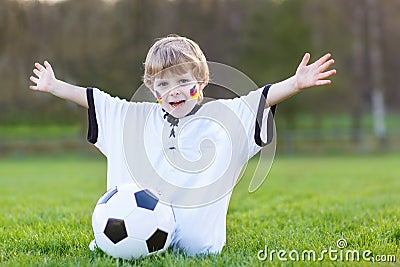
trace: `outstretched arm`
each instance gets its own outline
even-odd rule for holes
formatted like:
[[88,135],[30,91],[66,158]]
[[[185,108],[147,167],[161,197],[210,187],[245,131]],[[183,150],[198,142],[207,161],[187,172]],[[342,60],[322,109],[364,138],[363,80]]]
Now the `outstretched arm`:
[[88,105],[86,95],[86,88],[81,87],[69,84],[63,81],[56,79],[55,75],[51,66],[46,60],[43,67],[40,63],[35,63],[35,68],[32,72],[37,76],[31,76],[30,80],[37,85],[28,86],[32,90],[46,92],[50,93],[54,95],[63,99],[71,101],[88,109]]
[[302,90],[310,87],[330,84],[332,82],[328,78],[336,73],[335,69],[326,71],[333,63],[334,65],[334,60],[329,58],[332,56],[329,53],[325,55],[312,64],[307,65],[310,59],[310,54],[306,53],[303,58],[296,71],[295,75],[283,81],[273,84],[270,89],[267,98],[267,102],[268,106],[272,106],[279,103],[288,98],[296,94]]

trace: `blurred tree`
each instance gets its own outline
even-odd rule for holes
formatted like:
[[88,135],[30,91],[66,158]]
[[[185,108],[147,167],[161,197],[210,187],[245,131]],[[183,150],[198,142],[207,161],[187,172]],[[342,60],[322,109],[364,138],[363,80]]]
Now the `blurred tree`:
[[[307,2],[298,0],[292,1],[254,1],[253,5],[243,6],[245,11],[243,32],[241,37],[243,38],[243,44],[239,51],[239,63],[245,71],[253,79],[260,85],[275,82],[287,78],[295,73],[296,68],[305,52],[310,48],[311,44],[310,32],[304,21],[303,5]],[[282,116],[287,123],[287,128],[296,129],[296,118],[299,109],[310,104],[301,101],[301,98],[296,97],[288,100],[285,104],[279,107],[279,116]]]
[[367,0],[368,20],[368,35],[369,53],[369,57],[371,72],[371,78],[372,82],[371,86],[372,90],[371,95],[372,109],[374,125],[374,133],[379,142],[382,146],[386,143],[385,110],[383,76],[383,67],[381,45],[382,38],[381,35],[382,30],[381,23],[381,9],[377,0]]
[[364,95],[368,85],[367,64],[366,56],[367,50],[365,39],[366,37],[366,12],[364,2],[364,0],[354,0],[352,3],[352,19],[351,28],[353,36],[353,62],[352,66],[353,80],[352,84],[353,88],[351,93],[353,101],[351,110],[352,112],[352,127],[353,141],[360,144],[361,138],[361,123],[363,112],[363,107]]
[[352,25],[352,11],[351,7],[352,1],[341,0],[333,1],[328,1],[310,0],[306,8],[307,11],[305,19],[309,28],[310,28],[312,41],[311,49],[318,57],[330,51],[335,61],[334,68],[338,69],[338,74],[332,78],[333,82],[328,88],[323,88],[315,90],[309,97],[312,104],[311,109],[307,112],[316,114],[316,119],[322,115],[331,113],[338,115],[351,113],[352,101],[355,97],[354,93],[350,67],[352,66],[352,53],[351,44],[353,40],[349,25]]
[[400,108],[399,101],[400,103],[400,95],[399,84],[400,84],[398,72],[400,68],[399,52],[398,52],[400,45],[400,1],[396,0],[387,0],[383,1],[379,1],[381,12],[381,20],[382,26],[381,39],[383,62],[383,77],[385,85],[385,99],[387,111],[392,113],[399,112]]
[[[209,60],[230,64],[247,74],[261,86],[265,83],[278,81],[292,75],[304,52],[311,52],[314,59],[329,51],[335,56],[338,73],[328,90],[316,90],[312,93],[299,95],[279,107],[280,115],[286,117],[279,123],[291,125],[284,128],[296,128],[295,117],[301,112],[313,114],[316,128],[321,122],[322,115],[328,113],[352,114],[354,129],[358,129],[360,119],[370,106],[370,93],[372,74],[370,68],[366,30],[366,11],[357,10],[358,6],[365,5],[367,0],[342,0],[330,1],[308,0],[255,0],[250,2],[242,0],[118,0],[114,2],[94,0],[68,0],[55,3],[34,1],[2,0],[0,4],[0,78],[2,82],[0,93],[0,122],[28,122],[71,123],[76,121],[80,113],[74,105],[60,104],[59,100],[48,95],[34,93],[27,90],[34,61],[51,60],[58,77],[80,85],[95,85],[114,95],[130,99],[134,90],[141,84],[142,66],[147,51],[155,38],[175,33],[192,38],[200,44]],[[386,85],[387,110],[397,113],[400,109],[398,104],[400,96],[398,71],[400,63],[397,56],[400,43],[400,1],[396,0],[379,1],[381,21],[379,44],[382,48],[382,83]]]

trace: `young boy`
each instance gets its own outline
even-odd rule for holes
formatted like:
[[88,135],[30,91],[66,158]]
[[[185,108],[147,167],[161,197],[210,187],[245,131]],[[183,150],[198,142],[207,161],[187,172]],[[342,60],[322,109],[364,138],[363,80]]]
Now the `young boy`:
[[43,65],[35,63],[34,75],[29,78],[35,84],[29,87],[33,90],[47,92],[64,99],[72,101],[88,109],[89,119],[88,141],[94,144],[107,158],[107,189],[119,184],[135,182],[158,192],[162,199],[172,204],[176,221],[176,227],[171,246],[192,255],[221,252],[226,240],[226,216],[232,189],[236,182],[242,166],[268,142],[265,119],[270,111],[274,112],[276,104],[308,87],[331,84],[329,77],[335,74],[337,70],[327,70],[335,61],[327,54],[308,66],[310,55],[305,54],[294,76],[277,83],[265,86],[244,96],[229,100],[217,100],[202,104],[203,90],[209,82],[209,71],[205,56],[197,44],[191,40],[180,36],[169,36],[159,40],[150,48],[145,62],[144,83],[155,97],[158,103],[133,103],[113,97],[97,89],[78,87],[56,79],[51,66],[46,60]]

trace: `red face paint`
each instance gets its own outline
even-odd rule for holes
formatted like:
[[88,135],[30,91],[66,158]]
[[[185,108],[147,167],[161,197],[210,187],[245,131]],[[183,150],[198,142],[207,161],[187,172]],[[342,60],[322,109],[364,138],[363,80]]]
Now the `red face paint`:
[[155,91],[158,103],[161,104],[162,104],[162,98],[161,94],[157,91]]
[[190,95],[191,99],[197,98],[198,96],[198,91],[196,87],[196,85],[194,85],[190,90]]

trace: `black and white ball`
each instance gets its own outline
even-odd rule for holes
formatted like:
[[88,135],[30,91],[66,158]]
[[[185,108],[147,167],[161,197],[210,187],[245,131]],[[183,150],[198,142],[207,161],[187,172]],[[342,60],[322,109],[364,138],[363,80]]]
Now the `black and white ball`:
[[93,213],[92,220],[92,226],[97,246],[111,257],[127,259],[137,258],[164,251],[170,245],[175,226],[174,214],[170,205],[160,202],[158,198],[148,189],[141,190],[134,184],[128,184],[117,186],[109,190],[99,199]]

